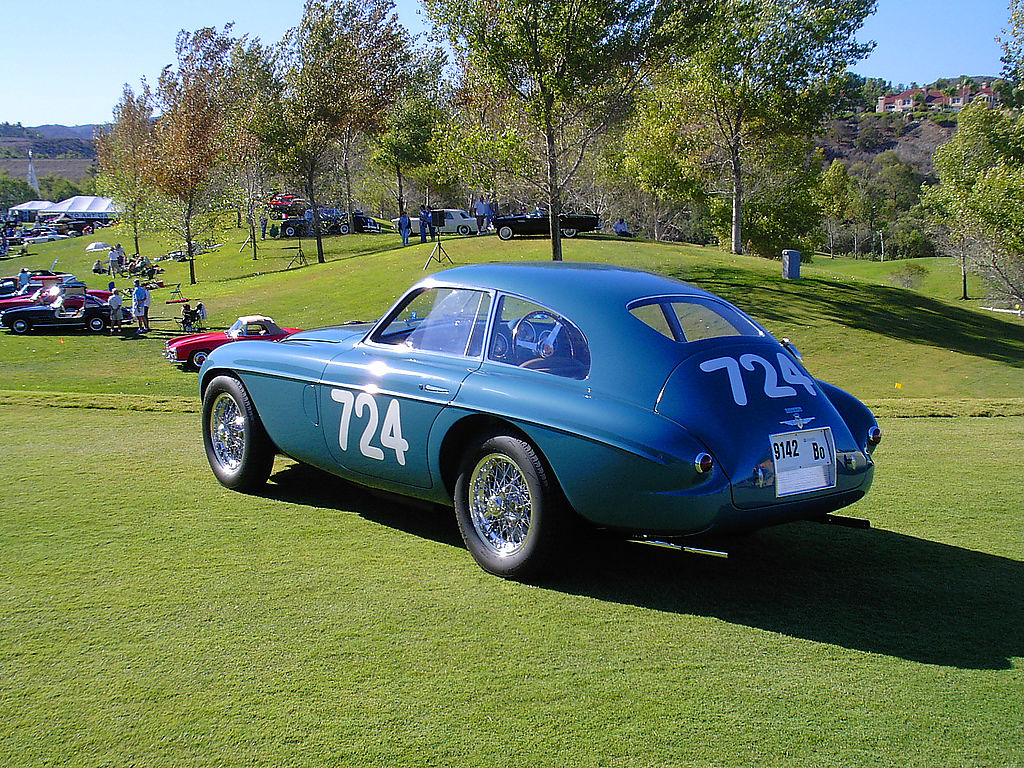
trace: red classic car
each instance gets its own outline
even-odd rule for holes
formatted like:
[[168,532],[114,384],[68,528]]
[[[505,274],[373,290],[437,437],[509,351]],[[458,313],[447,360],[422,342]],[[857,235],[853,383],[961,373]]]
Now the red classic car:
[[[54,285],[47,287],[42,287],[37,283],[30,283],[26,292],[16,294],[0,299],[0,312],[18,307],[37,305],[50,305],[61,293],[61,287]],[[80,295],[66,296],[65,307],[69,309],[79,309],[82,305],[82,300]],[[89,289],[85,292],[105,302],[111,294],[109,290]]]
[[165,358],[193,370],[198,370],[212,350],[230,342],[244,340],[255,340],[278,341],[301,329],[280,327],[269,317],[257,315],[239,317],[227,331],[214,332],[186,335],[169,340],[166,345]]

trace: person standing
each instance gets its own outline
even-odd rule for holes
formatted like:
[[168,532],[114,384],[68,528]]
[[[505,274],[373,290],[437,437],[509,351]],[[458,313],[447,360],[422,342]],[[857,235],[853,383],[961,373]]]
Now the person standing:
[[492,196],[491,196],[488,202],[487,209],[487,216],[486,227],[488,230],[492,227],[494,220],[498,214],[498,208],[496,199]]
[[110,331],[111,335],[122,332],[122,314],[123,300],[121,294],[120,289],[114,289],[107,302],[110,312]]
[[18,282],[19,290],[24,290],[28,284],[31,276],[27,268],[23,267],[20,271],[18,277]]
[[134,282],[134,289],[132,293],[132,313],[135,318],[138,325],[138,333],[144,333],[150,331],[148,318],[149,292],[141,283],[140,279],[136,278]]
[[411,232],[411,220],[407,213],[403,210],[398,223],[403,246],[408,246]]
[[117,273],[119,268],[118,261],[118,255],[115,248],[111,247],[108,256],[108,272],[109,276],[114,277]]
[[478,229],[477,235],[483,234],[486,230],[486,222],[488,210],[488,206],[484,199],[485,198],[481,195],[475,205],[475,213]]
[[430,212],[422,205],[419,214],[419,230],[421,242],[423,243],[427,242],[427,230],[430,225]]
[[261,239],[265,241],[267,232],[268,220],[266,214],[263,214],[260,219],[261,235]]

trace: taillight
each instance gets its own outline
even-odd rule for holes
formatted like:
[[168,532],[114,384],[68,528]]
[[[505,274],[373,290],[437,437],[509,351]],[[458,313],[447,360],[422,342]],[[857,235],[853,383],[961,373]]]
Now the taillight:
[[703,451],[694,458],[694,466],[698,473],[705,474],[711,471],[714,465],[714,461],[711,455]]

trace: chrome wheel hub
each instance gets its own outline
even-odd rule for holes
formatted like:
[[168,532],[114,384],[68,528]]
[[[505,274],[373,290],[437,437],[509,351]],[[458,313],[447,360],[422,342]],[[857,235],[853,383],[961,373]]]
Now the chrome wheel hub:
[[235,470],[240,466],[243,457],[245,436],[247,425],[245,417],[234,398],[224,392],[216,397],[211,411],[209,429],[212,448],[219,464],[228,470]]
[[534,503],[526,477],[515,462],[503,454],[496,453],[486,456],[480,460],[474,469],[469,482],[469,501],[472,524],[481,541],[494,553],[500,555],[512,555],[522,549],[528,538],[532,521]]

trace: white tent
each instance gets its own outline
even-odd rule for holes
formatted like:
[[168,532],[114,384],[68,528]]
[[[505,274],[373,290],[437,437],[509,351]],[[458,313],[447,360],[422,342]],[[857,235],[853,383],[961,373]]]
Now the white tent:
[[8,212],[11,216],[15,216],[20,220],[30,220],[34,218],[34,214],[53,205],[50,201],[39,200],[31,201],[9,208]]
[[54,214],[65,215],[71,218],[105,219],[116,218],[119,212],[111,198],[92,196],[75,196],[57,203],[51,203],[45,208],[37,210],[39,214],[46,216]]
[[113,247],[104,242],[98,241],[89,244],[86,248],[86,252],[107,251]]

